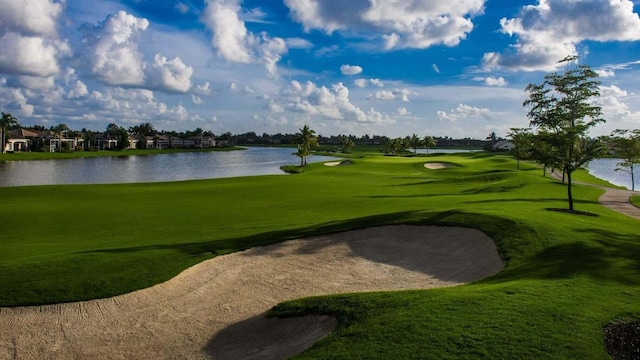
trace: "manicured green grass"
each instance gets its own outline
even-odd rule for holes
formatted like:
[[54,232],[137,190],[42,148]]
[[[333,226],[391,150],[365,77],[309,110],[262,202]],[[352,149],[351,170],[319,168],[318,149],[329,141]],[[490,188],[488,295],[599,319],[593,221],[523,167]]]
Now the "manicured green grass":
[[640,196],[632,196],[630,199],[631,203],[635,206],[640,208]]
[[[615,319],[640,316],[640,222],[616,213],[597,204],[600,189],[578,185],[574,187],[575,208],[598,216],[577,215],[548,210],[566,207],[566,187],[543,175],[539,167],[523,162],[518,172],[511,156],[480,153],[467,153],[406,157],[393,157],[369,154],[354,155],[351,166],[329,167],[310,163],[303,174],[143,184],[46,186],[1,188],[0,304],[7,306],[80,300],[114,295],[155,284],[206,258],[257,245],[323,233],[395,223],[473,227],[482,230],[495,240],[506,267],[500,274],[476,283],[447,289],[343,295],[303,299],[281,304],[272,311],[273,315],[286,316],[315,313],[336,315],[340,321],[336,331],[304,353],[299,358],[381,359],[398,358],[607,358],[603,340],[603,326]],[[424,169],[424,162],[446,162],[456,166],[438,170]]]

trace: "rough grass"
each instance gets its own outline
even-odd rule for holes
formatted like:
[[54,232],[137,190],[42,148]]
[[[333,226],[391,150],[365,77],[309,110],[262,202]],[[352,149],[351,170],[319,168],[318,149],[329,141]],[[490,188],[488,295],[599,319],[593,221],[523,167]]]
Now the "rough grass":
[[[340,322],[335,332],[298,357],[303,358],[377,359],[445,358],[608,358],[604,343],[604,327],[615,319],[640,317],[640,222],[608,210],[597,203],[600,189],[575,185],[575,209],[599,215],[591,217],[546,210],[566,207],[566,188],[553,179],[542,177],[541,169],[523,162],[516,172],[515,161],[506,156],[471,153],[406,157],[387,157],[379,155],[354,155],[351,167],[330,167],[312,163],[297,176],[272,176],[145,184],[41,186],[0,188],[2,230],[0,260],[0,304],[8,306],[69,301],[109,296],[145,287],[172,277],[186,267],[213,256],[257,245],[317,234],[395,223],[474,227],[494,238],[506,266],[500,274],[473,284],[446,289],[330,296],[302,299],[278,305],[271,315],[290,316],[313,313],[337,315]],[[436,171],[424,169],[424,162],[444,161],[457,166]]]

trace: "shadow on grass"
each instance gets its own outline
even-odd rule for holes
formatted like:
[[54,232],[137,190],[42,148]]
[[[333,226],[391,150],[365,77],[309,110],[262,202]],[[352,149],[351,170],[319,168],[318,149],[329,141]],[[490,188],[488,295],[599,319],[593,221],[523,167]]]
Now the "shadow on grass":
[[170,244],[159,244],[109,249],[102,249],[79,252],[79,254],[88,253],[125,253],[164,250],[176,250],[190,256],[209,254],[214,256],[247,249],[252,247],[268,245],[288,240],[299,239],[315,236],[379,226],[399,224],[422,225],[455,226],[467,227],[481,230],[490,236],[499,233],[499,229],[503,229],[516,223],[507,219],[455,210],[441,212],[431,212],[411,211],[377,215],[340,221],[330,222],[302,228],[267,232],[243,237],[211,240],[211,241]]
[[304,239],[309,237],[372,227],[398,224],[421,225],[456,226],[479,229],[493,239],[503,260],[508,263],[517,257],[517,263],[493,277],[489,281],[510,281],[524,278],[552,280],[586,276],[599,280],[616,281],[626,284],[640,284],[637,274],[640,269],[640,235],[626,235],[600,229],[585,229],[577,231],[575,239],[558,239],[561,244],[537,250],[552,235],[546,229],[535,229],[509,219],[496,216],[465,212],[458,209],[442,212],[409,211],[385,214],[325,223],[303,228],[268,232],[242,237],[214,240],[196,243],[163,244],[89,251],[83,253],[125,253],[164,250],[178,251],[190,256],[208,254],[214,256],[294,239]]
[[514,280],[527,278],[551,280],[568,279],[585,276],[597,281],[612,281],[627,285],[640,285],[640,279],[637,275],[640,270],[640,235],[625,235],[600,229],[577,230],[576,239],[566,239],[570,242],[546,248],[525,260],[523,264],[507,270],[495,277],[496,280]]

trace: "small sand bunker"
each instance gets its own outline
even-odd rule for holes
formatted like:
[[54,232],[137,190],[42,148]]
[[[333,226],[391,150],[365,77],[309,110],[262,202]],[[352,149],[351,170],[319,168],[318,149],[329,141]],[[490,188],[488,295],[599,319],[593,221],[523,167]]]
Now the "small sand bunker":
[[424,166],[425,168],[433,170],[441,169],[451,167],[452,165],[453,164],[445,163],[425,163]]
[[503,268],[493,240],[479,230],[451,227],[435,227],[400,225],[356,230],[275,244],[217,257],[191,267],[165,283],[116,297],[72,303],[32,307],[0,308],[0,359],[283,359],[299,353],[332,331],[336,325],[335,318],[314,316],[292,319],[266,319],[264,313],[280,302],[303,297],[328,294],[371,291],[417,289],[452,286],[493,275]]
[[344,161],[339,161],[327,162],[323,164],[326,166],[332,166],[330,167],[337,166],[341,166],[350,165],[353,163],[349,160],[342,160]]

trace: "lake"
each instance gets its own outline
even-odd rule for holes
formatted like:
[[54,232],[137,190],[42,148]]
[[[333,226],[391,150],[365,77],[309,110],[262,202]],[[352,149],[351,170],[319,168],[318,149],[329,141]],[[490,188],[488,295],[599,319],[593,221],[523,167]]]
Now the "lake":
[[[251,147],[245,150],[222,152],[201,152],[153,155],[147,156],[119,156],[60,160],[14,161],[0,162],[0,187],[36,185],[120,183],[173,181],[263,175],[286,175],[278,168],[283,165],[298,164],[300,159],[291,155],[296,149],[286,148]],[[589,168],[591,174],[617,185],[631,188],[630,174],[622,171],[614,171],[618,159],[599,159],[591,162]],[[429,149],[429,153],[450,153],[469,152],[475,150],[436,149]],[[335,160],[336,158],[325,156],[308,156],[308,162],[319,162]],[[636,187],[640,186],[640,173],[636,172]],[[418,153],[425,153],[426,149],[418,149]]]
[[[0,162],[0,187],[35,185],[79,184],[154,182],[264,175],[285,175],[279,166],[299,164],[300,158],[290,155],[296,150],[291,148],[280,148],[254,147],[243,150],[234,151],[196,152],[142,156],[116,156],[59,160],[17,161]],[[336,158],[325,156],[309,156],[307,162],[317,162],[335,160]]]
[[[609,158],[605,159],[598,159],[590,162],[588,169],[589,173],[597,177],[605,180],[615,185],[627,187],[626,188],[631,190],[631,175],[626,171],[615,171],[616,164],[622,160],[618,159],[612,159]],[[640,189],[640,171],[636,168],[634,172],[635,182],[635,189]]]

